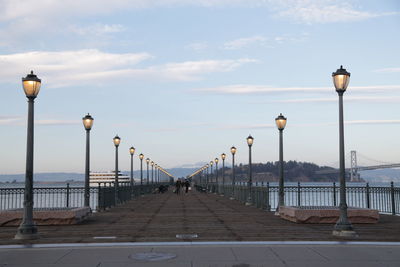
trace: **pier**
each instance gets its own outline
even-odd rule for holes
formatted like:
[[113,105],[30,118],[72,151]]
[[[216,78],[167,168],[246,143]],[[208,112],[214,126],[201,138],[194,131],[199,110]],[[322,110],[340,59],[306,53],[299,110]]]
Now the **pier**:
[[[342,240],[332,235],[332,224],[298,224],[283,220],[272,212],[253,206],[245,206],[242,202],[212,193],[201,193],[193,190],[187,194],[175,195],[171,189],[165,194],[150,194],[139,197],[102,212],[93,213],[87,220],[77,225],[55,226],[39,226],[40,239],[28,241],[37,244],[59,243],[137,242],[171,242],[188,241],[192,242],[211,241],[339,241]],[[359,241],[373,241],[400,242],[400,216],[387,215],[381,214],[379,224],[354,224],[358,237],[348,240]],[[25,243],[14,239],[16,227],[2,227],[0,234],[0,245],[15,244]]]

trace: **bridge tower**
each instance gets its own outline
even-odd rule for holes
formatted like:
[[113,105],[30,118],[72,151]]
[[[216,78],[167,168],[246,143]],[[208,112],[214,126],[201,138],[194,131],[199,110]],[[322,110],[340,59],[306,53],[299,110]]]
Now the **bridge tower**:
[[351,164],[350,177],[350,181],[352,182],[356,182],[360,181],[360,174],[358,173],[357,158],[356,152],[357,151],[353,150],[351,152]]

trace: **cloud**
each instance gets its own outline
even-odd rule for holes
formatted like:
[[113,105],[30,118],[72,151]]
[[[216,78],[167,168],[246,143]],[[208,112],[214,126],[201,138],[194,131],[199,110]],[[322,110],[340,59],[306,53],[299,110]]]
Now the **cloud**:
[[197,43],[192,43],[186,46],[187,49],[190,49],[196,51],[200,51],[204,50],[208,48],[208,44],[205,42],[195,42]]
[[24,118],[21,116],[5,116],[0,115],[0,125],[11,125],[16,123],[17,122],[21,121]]
[[[222,125],[215,129],[222,130],[235,130],[241,129],[258,130],[276,128],[276,124],[257,124],[239,125],[237,124],[233,125],[230,124],[226,125]],[[394,124],[400,124],[400,119],[393,119],[389,120],[353,120],[343,121],[347,125],[371,125]],[[294,128],[299,127],[331,126],[336,126],[339,124],[336,122],[313,122],[312,124],[306,123],[288,124],[288,127]]]
[[378,13],[358,10],[351,5],[350,3],[341,1],[329,0],[312,1],[306,0],[288,0],[277,2],[275,17],[288,18],[297,22],[309,24],[322,23],[348,22],[364,20],[383,16],[394,15],[398,15],[400,12],[388,12]]
[[40,120],[35,120],[35,125],[48,126],[55,126],[72,125],[80,125],[83,123],[79,120],[55,120],[49,119],[43,120],[44,119]]
[[16,77],[16,74],[23,74],[28,72],[32,69],[41,78],[44,84],[49,87],[59,87],[71,85],[96,84],[105,84],[122,78],[139,79],[188,81],[201,79],[204,74],[233,71],[244,64],[256,62],[256,60],[246,58],[230,60],[207,60],[195,61],[175,62],[145,67],[137,67],[138,64],[153,58],[153,56],[147,53],[107,53],[94,49],[87,49],[85,50],[52,52],[44,51],[40,51],[12,54],[4,55],[0,55],[0,67],[3,71],[0,81],[7,82],[15,82],[20,80],[20,77]]
[[384,68],[380,69],[374,70],[374,72],[383,73],[396,73],[400,72],[400,68]]
[[346,121],[344,122],[345,124],[362,125],[381,124],[400,124],[400,119],[394,119],[392,120],[360,120]]
[[260,44],[264,44],[267,40],[268,39],[263,36],[259,35],[255,35],[255,36],[245,38],[241,38],[231,41],[225,43],[223,47],[228,50],[234,50],[238,49],[254,44],[258,43]]
[[[333,87],[276,87],[268,85],[254,85],[238,84],[236,85],[229,85],[217,87],[205,88],[201,88],[193,89],[193,91],[198,92],[218,94],[248,95],[257,94],[289,93],[297,92],[324,93],[334,91]],[[400,85],[376,85],[372,86],[349,86],[348,90],[360,92],[376,92],[385,91],[400,90]]]
[[[400,103],[400,97],[392,97],[394,96],[389,97],[369,96],[346,96],[344,99],[345,102],[355,102],[359,101],[366,102],[371,102],[376,103],[374,102],[385,103]],[[331,98],[314,98],[292,99],[288,99],[271,101],[268,103],[314,103],[337,102],[336,98],[329,97]]]
[[124,26],[120,24],[110,24],[112,25],[106,24],[93,24],[95,25],[84,26],[86,27],[79,26],[73,25],[75,26],[71,26],[71,31],[83,36],[90,35],[98,35],[96,36],[104,35],[112,33],[122,32],[126,30]]
[[[82,123],[81,120],[64,120],[44,119],[35,119],[35,125],[40,126],[52,126],[73,125],[79,125]],[[22,116],[0,116],[0,125],[1,125],[24,126],[26,122],[26,117]]]

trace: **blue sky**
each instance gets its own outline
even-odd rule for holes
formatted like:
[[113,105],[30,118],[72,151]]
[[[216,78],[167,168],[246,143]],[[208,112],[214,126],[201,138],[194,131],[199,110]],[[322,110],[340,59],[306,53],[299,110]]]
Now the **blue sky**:
[[[0,6],[0,147],[0,174],[24,173],[25,163],[27,106],[20,79],[32,69],[42,80],[42,88],[35,104],[35,172],[84,172],[85,133],[80,119],[88,112],[95,118],[91,136],[91,171],[104,171],[113,169],[114,151],[112,139],[117,133],[121,138],[120,155],[121,169],[129,169],[129,149],[131,145],[163,167],[198,166],[213,159],[234,145],[238,148],[237,161],[247,163],[246,137],[250,134],[254,137],[253,156],[254,163],[278,160],[278,132],[273,121],[281,112],[289,119],[284,134],[285,160],[298,160],[330,165],[338,163],[338,118],[337,97],[330,74],[342,65],[351,73],[350,85],[345,95],[345,129],[346,151],[357,150],[360,154],[386,162],[400,162],[400,52],[400,5],[399,1],[271,0],[170,0],[160,1],[138,0],[36,1],[0,0]],[[134,168],[139,168],[139,160],[136,156]]]

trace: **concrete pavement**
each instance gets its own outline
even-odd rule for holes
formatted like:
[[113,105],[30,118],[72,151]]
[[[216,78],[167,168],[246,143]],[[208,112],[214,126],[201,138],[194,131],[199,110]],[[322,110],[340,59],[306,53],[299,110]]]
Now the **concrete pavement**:
[[39,267],[99,267],[146,266],[180,266],[199,267],[208,266],[217,267],[221,266],[240,267],[263,266],[305,266],[309,267],[318,266],[328,267],[333,266],[348,267],[361,266],[365,267],[378,266],[396,267],[400,266],[400,243],[373,243],[351,242],[175,242],[165,243],[143,243],[61,244],[49,245],[43,244],[30,247],[22,246],[0,246],[0,266],[24,267],[28,266]]

